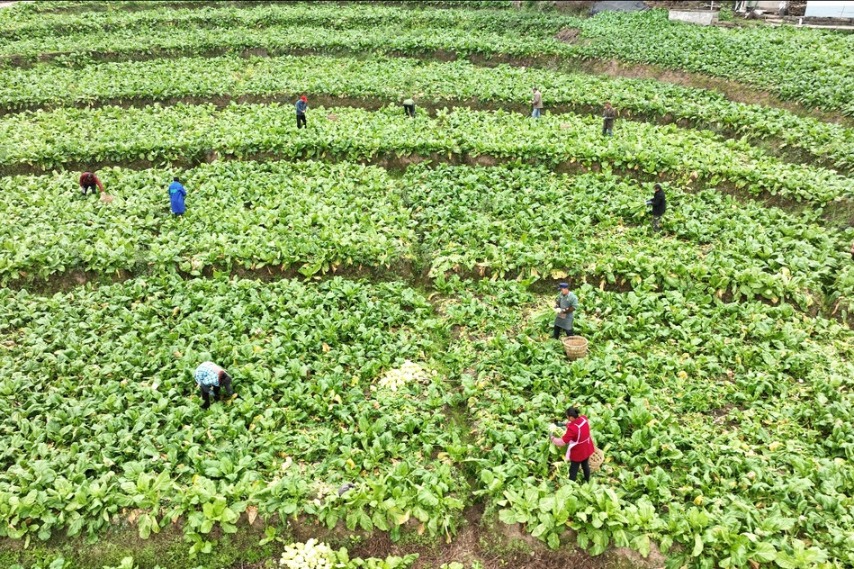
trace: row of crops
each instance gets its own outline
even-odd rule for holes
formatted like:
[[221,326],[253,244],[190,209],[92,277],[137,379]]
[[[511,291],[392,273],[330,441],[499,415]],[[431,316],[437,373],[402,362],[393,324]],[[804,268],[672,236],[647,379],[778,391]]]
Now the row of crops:
[[[850,35],[810,29],[751,27],[731,29],[692,27],[669,22],[665,11],[637,13],[611,13],[588,19],[512,11],[444,10],[413,10],[374,5],[351,6],[301,4],[250,7],[209,7],[180,10],[162,10],[50,13],[31,18],[28,10],[40,10],[39,6],[0,16],[5,41],[0,53],[15,63],[34,62],[47,52],[77,64],[93,54],[132,57],[155,53],[159,55],[181,53],[193,55],[202,50],[240,50],[260,47],[274,51],[301,49],[337,49],[407,53],[444,52],[503,56],[585,58],[614,58],[692,71],[747,82],[773,91],[784,98],[849,115],[853,114],[854,42]],[[581,30],[576,44],[559,42],[554,36],[565,27]],[[171,33],[174,26],[187,27],[181,34]]]
[[618,79],[507,66],[479,67],[465,61],[441,63],[408,58],[370,57],[364,59],[315,56],[291,56],[247,59],[234,56],[211,58],[186,58],[87,65],[79,68],[42,64],[32,68],[9,70],[0,91],[0,107],[10,112],[22,108],[101,104],[118,102],[142,104],[184,98],[213,100],[222,97],[238,98],[252,96],[295,98],[298,93],[363,100],[363,104],[386,104],[414,94],[432,107],[487,104],[491,103],[523,107],[534,84],[544,92],[548,109],[555,111],[597,112],[605,100],[611,100],[624,118],[681,121],[722,131],[730,136],[745,136],[753,142],[769,139],[784,148],[798,150],[811,159],[848,172],[854,167],[854,133],[853,129],[800,116],[784,110],[732,102],[717,93],[646,80]]
[[352,107],[318,108],[312,116],[311,129],[297,132],[291,105],[231,104],[221,110],[213,105],[150,106],[139,108],[58,109],[50,112],[23,113],[0,118],[0,168],[5,174],[48,170],[60,166],[85,169],[103,165],[162,164],[195,165],[216,155],[242,159],[272,156],[280,158],[333,157],[354,161],[401,156],[457,160],[484,155],[493,159],[533,161],[552,166],[569,163],[589,168],[594,163],[606,164],[611,168],[643,175],[707,181],[711,185],[726,184],[756,195],[778,195],[785,199],[820,207],[836,200],[850,200],[854,194],[851,180],[827,169],[782,162],[742,141],[724,140],[708,132],[632,122],[621,123],[619,136],[605,138],[600,135],[600,118],[576,115],[557,115],[534,121],[514,113],[455,109],[416,121],[404,121],[400,108],[391,105],[376,112]]
[[[509,10],[420,10],[369,4],[181,4],[39,2],[0,12],[0,52],[6,80],[0,90],[0,439],[0,563],[30,569],[222,569],[215,553],[236,536],[249,534],[285,562],[298,535],[327,536],[349,547],[385,533],[396,542],[452,541],[465,528],[515,528],[554,549],[580,547],[592,555],[627,546],[645,557],[660,549],[671,567],[833,568],[854,565],[852,404],[854,267],[849,258],[852,129],[777,109],[734,103],[712,92],[641,80],[618,80],[518,66],[555,57],[620,57],[741,79],[811,105],[842,112],[851,101],[846,37],[804,30],[703,30],[668,24],[658,12],[584,19]],[[569,482],[561,453],[548,444],[548,427],[569,404],[582,407],[608,460],[588,486]],[[568,279],[582,302],[575,329],[592,342],[589,357],[571,365],[550,335],[554,282]],[[169,534],[182,541],[181,562],[104,548],[103,560],[86,557],[84,544],[111,543],[124,531],[150,542]],[[208,358],[230,371],[240,397],[202,411],[191,373]],[[661,235],[651,232],[646,206],[654,182],[664,183],[669,201]],[[416,558],[359,559],[341,550],[328,558],[349,568],[401,569]],[[80,169],[97,169],[114,201],[80,196],[76,178]],[[188,190],[186,215],[171,217],[165,187],[178,174]],[[599,105],[608,98],[623,112],[613,137],[600,137]],[[520,115],[535,83],[553,112],[536,121]],[[291,98],[309,93],[309,129],[296,130]],[[431,111],[408,121],[395,103],[412,94]],[[751,50],[733,54],[736,40],[762,50],[775,73],[757,69]],[[553,39],[566,26],[582,30],[573,46]],[[684,42],[717,47],[686,61]],[[256,562],[239,553],[228,563]],[[47,559],[56,546],[66,558]]]
[[854,298],[854,279],[842,237],[800,217],[738,201],[713,190],[689,193],[676,186],[668,187],[673,212],[666,220],[669,238],[649,240],[649,218],[644,203],[651,193],[650,186],[608,174],[557,175],[542,168],[522,166],[485,168],[412,166],[399,178],[380,168],[345,162],[333,165],[311,161],[299,163],[216,162],[183,173],[190,192],[188,213],[179,219],[170,217],[164,187],[169,171],[110,169],[101,173],[117,200],[108,205],[78,195],[73,174],[3,178],[0,206],[7,223],[0,232],[0,278],[5,282],[43,281],[75,269],[108,274],[122,271],[139,274],[157,267],[193,274],[271,269],[309,276],[364,267],[408,272],[412,280],[424,271],[431,277],[448,274],[523,278],[550,277],[552,273],[656,289],[694,289],[721,297],[787,299],[804,309]]
[[[620,294],[585,285],[577,288],[585,307],[579,330],[597,346],[591,358],[568,368],[559,345],[543,341],[552,316],[546,299],[527,292],[522,284],[440,280],[441,301],[401,284],[370,285],[335,279],[319,284],[163,277],[74,291],[49,298],[3,291],[2,346],[4,470],[0,477],[0,533],[19,539],[46,539],[61,529],[93,536],[128,518],[144,538],[180,518],[192,548],[204,552],[213,526],[235,533],[239,513],[308,517],[332,529],[340,521],[352,530],[400,532],[412,527],[436,536],[456,531],[465,508],[482,496],[501,523],[521,523],[555,548],[570,527],[583,547],[599,554],[610,545],[633,547],[646,554],[653,539],[677,562],[740,567],[749,559],[794,567],[818,566],[822,560],[851,564],[852,434],[849,418],[852,346],[848,330],[830,322],[799,317],[789,306],[771,307],[753,301],[729,305],[677,291]],[[568,403],[581,404],[593,418],[597,443],[607,449],[609,461],[590,487],[567,484],[545,436],[547,422]],[[204,350],[233,371],[241,398],[203,412],[192,399],[189,374]],[[392,389],[381,378],[408,359],[424,372]],[[448,408],[471,414],[471,428],[446,418]],[[341,496],[334,489],[354,480],[357,487]]]

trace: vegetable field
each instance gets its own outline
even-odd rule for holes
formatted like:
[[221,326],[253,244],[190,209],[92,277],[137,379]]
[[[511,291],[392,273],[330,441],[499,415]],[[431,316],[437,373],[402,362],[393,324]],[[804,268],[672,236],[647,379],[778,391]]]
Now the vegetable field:
[[[0,566],[18,569],[346,569],[579,567],[836,569],[854,566],[854,212],[853,36],[785,27],[696,28],[668,22],[662,11],[583,18],[489,2],[368,3],[34,2],[0,11],[0,347]],[[730,80],[774,94],[774,99],[746,103],[698,86],[585,73],[583,60],[609,58]],[[606,461],[587,485],[570,480],[563,454],[547,436],[569,405],[586,415]],[[567,280],[580,301],[574,329],[591,343],[587,357],[571,363],[552,334],[556,284]],[[238,396],[203,408],[192,372],[207,359],[228,370]],[[81,195],[77,179],[83,170],[95,170],[113,200]],[[668,196],[661,232],[653,231],[648,201],[657,182]],[[187,189],[187,213],[171,215],[167,187],[176,175]],[[619,111],[613,136],[602,136],[601,105],[608,98]],[[307,128],[297,130],[293,103],[302,92],[308,96]],[[532,85],[542,89],[545,115],[529,118]],[[416,117],[404,117],[401,101],[416,99]],[[557,39],[568,27],[578,31],[577,42]]]

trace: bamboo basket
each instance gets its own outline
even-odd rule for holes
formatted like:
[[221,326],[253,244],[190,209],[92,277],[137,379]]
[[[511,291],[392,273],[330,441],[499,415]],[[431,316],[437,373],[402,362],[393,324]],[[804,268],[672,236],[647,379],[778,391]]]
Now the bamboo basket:
[[595,472],[599,470],[604,462],[604,452],[601,448],[596,448],[593,454],[589,458],[589,467],[591,472]]
[[569,360],[574,361],[582,358],[587,355],[588,347],[588,341],[583,337],[575,335],[577,336],[564,337],[562,341],[565,352]]

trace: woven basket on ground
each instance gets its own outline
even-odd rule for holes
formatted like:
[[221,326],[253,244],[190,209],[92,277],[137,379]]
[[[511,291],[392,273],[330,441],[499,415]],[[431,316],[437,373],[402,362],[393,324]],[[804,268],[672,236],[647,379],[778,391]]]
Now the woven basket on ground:
[[587,355],[588,345],[588,341],[583,337],[575,335],[577,336],[564,337],[563,342],[564,350],[569,360],[576,360],[582,358]]
[[604,462],[604,450],[597,448],[594,452],[589,458],[589,467],[591,472],[595,472],[599,470]]

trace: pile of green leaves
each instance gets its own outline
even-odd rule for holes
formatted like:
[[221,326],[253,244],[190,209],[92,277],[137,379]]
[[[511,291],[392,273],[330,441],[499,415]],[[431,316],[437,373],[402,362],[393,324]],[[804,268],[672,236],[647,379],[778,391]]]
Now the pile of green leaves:
[[[340,520],[349,529],[389,531],[394,537],[409,520],[431,535],[451,533],[459,522],[469,485],[451,461],[465,457],[457,429],[449,428],[442,410],[447,394],[438,374],[425,383],[406,384],[392,394],[377,385],[378,377],[409,359],[436,371],[434,358],[447,334],[423,295],[401,284],[369,285],[334,279],[312,287],[288,280],[269,284],[241,280],[160,278],[95,289],[82,289],[49,298],[0,290],[0,436],[0,537],[46,540],[60,529],[95,536],[113,523],[132,522],[143,539],[181,518],[192,552],[211,552],[213,526],[232,534],[239,515],[271,517],[309,516],[333,529]],[[229,370],[240,398],[202,410],[191,372],[207,356]],[[336,489],[349,480],[356,487],[340,496]]]
[[310,114],[311,128],[297,131],[292,106],[232,104],[222,110],[210,105],[178,105],[172,107],[61,109],[50,112],[29,112],[0,118],[0,165],[12,170],[21,163],[46,169],[73,164],[92,169],[92,163],[127,164],[138,161],[198,163],[209,160],[212,153],[244,159],[272,155],[284,158],[333,156],[349,160],[369,160],[379,156],[456,157],[457,161],[485,154],[501,160],[526,160],[551,166],[576,163],[588,168],[595,164],[649,176],[698,178],[713,186],[724,183],[754,194],[766,193],[818,205],[854,195],[852,181],[826,169],[779,162],[745,142],[720,139],[712,133],[624,121],[615,137],[601,137],[600,118],[565,115],[534,120],[514,114],[461,109],[414,121],[406,120],[398,107],[390,106],[375,112],[349,108],[317,109]]
[[545,95],[547,108],[597,113],[605,99],[610,99],[625,117],[658,120],[682,120],[732,136],[744,136],[753,141],[769,140],[780,146],[808,153],[814,159],[847,171],[854,167],[854,132],[849,128],[799,116],[784,110],[732,102],[717,93],[648,80],[618,79],[582,74],[571,74],[502,65],[494,68],[478,67],[464,61],[442,63],[403,58],[374,57],[363,59],[310,56],[245,59],[234,55],[215,58],[188,58],[87,65],[80,69],[43,64],[33,68],[9,70],[0,89],[0,107],[11,110],[36,106],[125,101],[149,102],[184,97],[240,97],[244,95],[295,98],[300,93],[366,99],[366,104],[385,104],[415,94],[420,105],[500,103],[526,109],[531,85],[538,85]]

